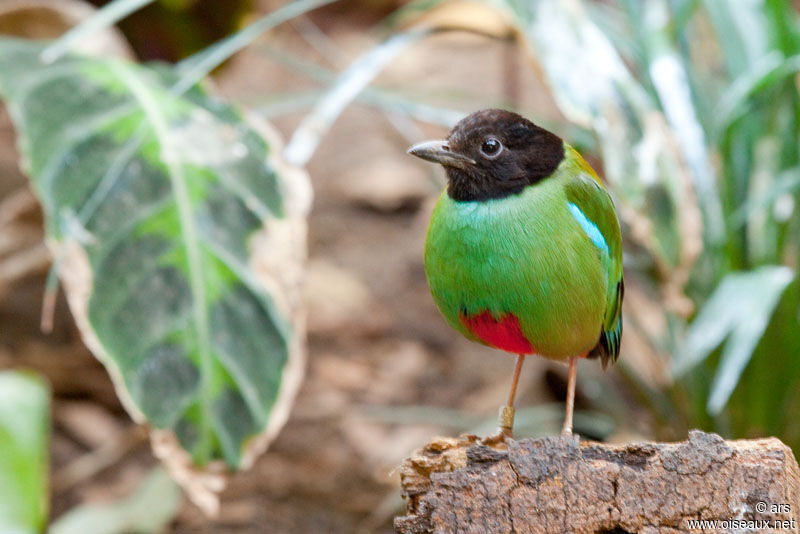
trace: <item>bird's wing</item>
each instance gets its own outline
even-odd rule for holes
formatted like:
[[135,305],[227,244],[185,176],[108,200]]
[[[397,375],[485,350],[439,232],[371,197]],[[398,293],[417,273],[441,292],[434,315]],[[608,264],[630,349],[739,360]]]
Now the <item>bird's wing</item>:
[[608,248],[608,254],[602,259],[608,278],[606,309],[598,343],[588,357],[600,357],[604,368],[618,359],[622,329],[622,317],[621,310],[624,290],[621,234],[614,204],[608,192],[589,164],[573,148],[567,147],[568,157],[576,163],[576,171],[565,184],[567,199],[578,208],[583,215],[597,227]]

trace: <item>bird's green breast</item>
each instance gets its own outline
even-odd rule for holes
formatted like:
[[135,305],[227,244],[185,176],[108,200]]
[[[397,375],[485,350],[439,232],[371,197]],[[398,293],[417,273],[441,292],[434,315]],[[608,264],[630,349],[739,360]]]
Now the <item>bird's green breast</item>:
[[527,188],[519,194],[499,199],[459,202],[442,193],[434,210],[428,232],[425,251],[425,272],[436,304],[449,323],[470,339],[480,340],[466,327],[463,318],[489,312],[498,320],[511,313],[517,318],[522,332],[536,353],[556,360],[590,351],[598,341],[606,305],[607,280],[602,249],[596,245],[573,213],[564,188],[564,180],[574,169],[562,166],[553,176]]

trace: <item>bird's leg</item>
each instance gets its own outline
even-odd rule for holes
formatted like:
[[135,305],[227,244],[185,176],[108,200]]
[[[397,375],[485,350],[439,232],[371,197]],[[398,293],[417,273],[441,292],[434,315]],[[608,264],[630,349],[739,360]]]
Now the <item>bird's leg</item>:
[[577,367],[577,356],[572,356],[569,361],[568,384],[566,402],[566,412],[561,434],[564,435],[572,435],[573,418],[574,400],[576,383]]
[[499,420],[500,431],[508,437],[512,437],[514,418],[514,402],[519,378],[525,355],[518,353],[507,404],[501,408]]
[[502,442],[507,438],[512,438],[515,411],[513,405],[516,394],[517,386],[525,355],[518,353],[507,404],[500,408],[499,419],[499,430],[498,434],[482,439],[482,443],[487,445]]

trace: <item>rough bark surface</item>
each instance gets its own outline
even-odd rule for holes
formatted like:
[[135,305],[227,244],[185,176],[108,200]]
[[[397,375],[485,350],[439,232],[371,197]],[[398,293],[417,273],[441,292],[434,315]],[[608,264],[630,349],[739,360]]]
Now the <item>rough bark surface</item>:
[[[439,533],[573,533],[578,534],[710,532],[800,532],[800,469],[790,449],[777,439],[725,441],[718,435],[691,430],[688,441],[673,443],[646,442],[618,445],[579,441],[575,438],[554,437],[508,441],[507,450],[496,450],[477,443],[476,438],[438,439],[405,460],[400,469],[403,492],[407,500],[407,515],[395,518],[395,531],[404,534]],[[691,525],[692,520],[717,520],[718,524]]]

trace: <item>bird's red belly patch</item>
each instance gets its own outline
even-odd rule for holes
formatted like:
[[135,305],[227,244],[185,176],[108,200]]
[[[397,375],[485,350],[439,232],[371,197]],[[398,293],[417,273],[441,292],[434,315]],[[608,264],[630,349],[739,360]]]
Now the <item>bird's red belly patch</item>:
[[460,314],[460,319],[463,325],[476,337],[488,345],[506,351],[519,354],[532,354],[534,350],[532,346],[522,333],[518,318],[512,314],[504,314],[498,320],[488,310],[474,315]]

